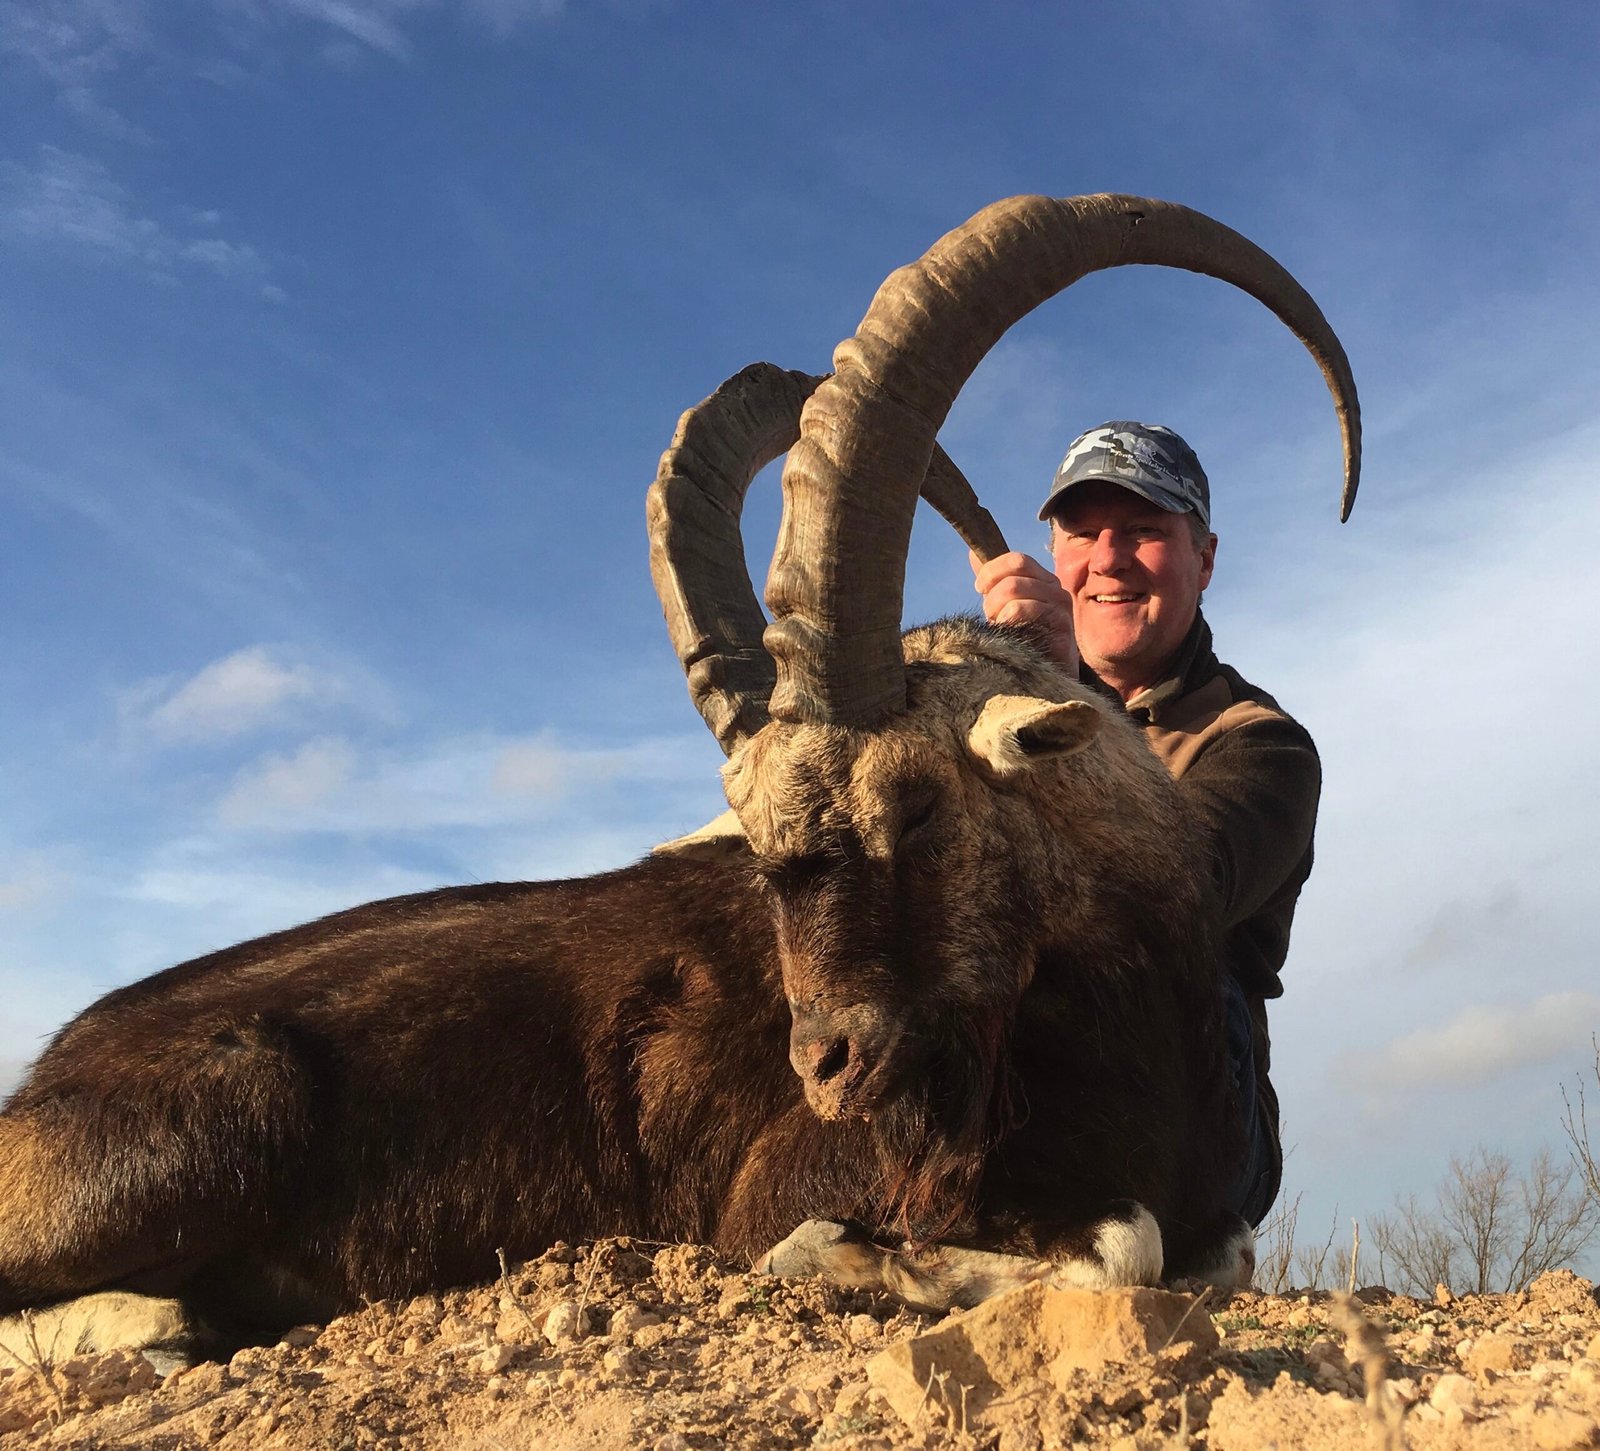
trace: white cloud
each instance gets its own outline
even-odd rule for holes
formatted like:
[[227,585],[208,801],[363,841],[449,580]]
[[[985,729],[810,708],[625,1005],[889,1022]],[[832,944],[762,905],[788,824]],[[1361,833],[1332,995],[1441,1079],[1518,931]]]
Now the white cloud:
[[[283,300],[283,290],[270,280],[267,260],[254,247],[215,236],[187,235],[146,214],[130,200],[126,190],[93,160],[56,147],[41,146],[37,164],[31,170],[10,163],[0,171],[0,230],[31,241],[69,246],[114,262],[143,267],[163,278],[197,270],[234,282],[250,285],[268,300]],[[190,212],[186,226],[214,227],[214,212]]]
[[623,752],[590,752],[579,758],[558,746],[549,735],[509,743],[499,751],[493,765],[491,788],[496,794],[552,800],[566,794],[575,782],[574,764],[582,777],[590,781],[607,778],[623,768]]
[[347,781],[354,758],[350,745],[340,739],[309,741],[291,756],[269,756],[240,775],[218,807],[218,818],[227,826],[247,826],[284,814],[295,816],[317,807]]
[[225,740],[267,727],[292,723],[310,714],[353,705],[373,705],[374,687],[360,686],[348,674],[312,664],[280,648],[253,645],[209,664],[187,680],[157,679],[131,688],[120,701],[124,723],[163,742]]
[[1480,1087],[1514,1070],[1555,1062],[1580,1050],[1600,1023],[1600,996],[1579,989],[1544,995],[1528,1004],[1476,1005],[1463,1008],[1452,1020],[1399,1037],[1377,1051],[1348,1053],[1341,1061],[1339,1072],[1349,1085],[1371,1091]]
[[568,806],[584,818],[618,813],[596,804],[615,786],[674,785],[692,774],[700,784],[700,754],[669,738],[614,748],[569,747],[546,734],[527,738],[476,736],[444,739],[417,748],[354,751],[345,741],[313,740],[292,755],[270,755],[241,772],[218,805],[218,819],[226,828],[288,833],[421,833],[451,829],[492,830],[546,821],[557,806]]
[[[199,953],[267,931],[277,930],[364,902],[432,887],[438,884],[427,875],[386,867],[361,875],[343,872],[335,876],[294,868],[245,863],[218,849],[216,843],[201,838],[176,842],[128,884],[121,894],[130,901],[194,914],[193,927],[203,919],[205,938],[192,949]],[[171,960],[180,960],[183,948]]]

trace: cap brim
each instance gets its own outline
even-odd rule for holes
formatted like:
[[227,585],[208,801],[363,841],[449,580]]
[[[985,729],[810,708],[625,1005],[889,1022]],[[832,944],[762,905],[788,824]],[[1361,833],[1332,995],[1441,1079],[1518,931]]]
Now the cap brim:
[[1046,521],[1063,496],[1072,489],[1091,482],[1104,482],[1116,485],[1140,496],[1166,511],[1177,513],[1195,512],[1192,505],[1179,495],[1152,485],[1111,474],[1096,474],[1071,480],[1058,484],[1047,497],[1038,514],[1039,521]]

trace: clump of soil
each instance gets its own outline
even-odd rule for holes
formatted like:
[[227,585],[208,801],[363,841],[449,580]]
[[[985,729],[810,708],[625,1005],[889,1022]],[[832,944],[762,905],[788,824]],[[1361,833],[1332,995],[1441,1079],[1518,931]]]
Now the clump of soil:
[[1346,1307],[1327,1294],[1268,1296],[1246,1293],[1203,1303],[1222,1337],[1216,1348],[1179,1347],[1136,1363],[1076,1371],[1056,1385],[1025,1384],[991,1407],[984,1425],[963,1428],[955,1401],[934,1393],[910,1418],[894,1411],[867,1375],[873,1356],[936,1323],[877,1295],[751,1275],[697,1246],[652,1247],[621,1239],[554,1249],[485,1286],[402,1302],[382,1302],[266,1346],[160,1378],[143,1356],[123,1353],[0,1371],[0,1447],[293,1448],[642,1448],[647,1451],[804,1447],[871,1448],[995,1447],[1007,1451],[1086,1445],[1129,1451],[1190,1445],[1242,1451],[1281,1445],[1307,1451],[1355,1446],[1508,1447],[1561,1451],[1600,1445],[1600,1309],[1592,1285],[1565,1271],[1545,1276],[1520,1295],[1468,1296],[1444,1306],[1373,1289]]

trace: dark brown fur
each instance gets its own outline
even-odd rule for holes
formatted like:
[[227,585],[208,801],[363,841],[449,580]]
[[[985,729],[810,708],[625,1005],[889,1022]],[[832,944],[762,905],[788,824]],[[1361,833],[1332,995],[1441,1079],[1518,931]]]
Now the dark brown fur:
[[[1075,1243],[1112,1200],[1138,1199],[1161,1223],[1169,1273],[1203,1258],[1229,1223],[1220,1197],[1238,1148],[1225,1082],[1218,969],[1208,919],[1191,886],[1161,884],[1167,866],[1136,870],[1139,834],[1122,850],[1114,800],[1080,814],[1086,846],[1060,856],[1051,882],[1029,878],[1037,853],[1009,840],[980,884],[971,854],[998,849],[967,829],[988,787],[963,767],[936,799],[954,815],[889,855],[830,816],[805,853],[759,857],[743,847],[711,862],[658,856],[611,874],[567,882],[459,887],[367,905],[187,963],[108,995],[63,1029],[0,1115],[0,1314],[112,1285],[176,1294],[269,1328],[360,1302],[490,1276],[496,1250],[529,1256],[556,1240],[611,1234],[706,1242],[752,1258],[810,1217],[1046,1257]],[[800,993],[870,998],[898,1024],[893,1086],[870,1118],[818,1119],[789,1064],[789,1003]],[[812,815],[843,788],[832,767],[810,770]],[[1073,768],[1099,794],[1118,770],[1086,752]],[[1001,831],[1039,811],[1016,792],[993,808]]]

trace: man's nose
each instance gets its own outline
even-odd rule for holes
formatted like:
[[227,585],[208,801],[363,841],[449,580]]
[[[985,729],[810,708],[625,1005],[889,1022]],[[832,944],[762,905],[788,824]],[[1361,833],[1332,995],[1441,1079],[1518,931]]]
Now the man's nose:
[[1107,529],[1098,532],[1090,553],[1090,567],[1093,572],[1103,574],[1113,573],[1125,566],[1131,553],[1126,538],[1117,530]]

